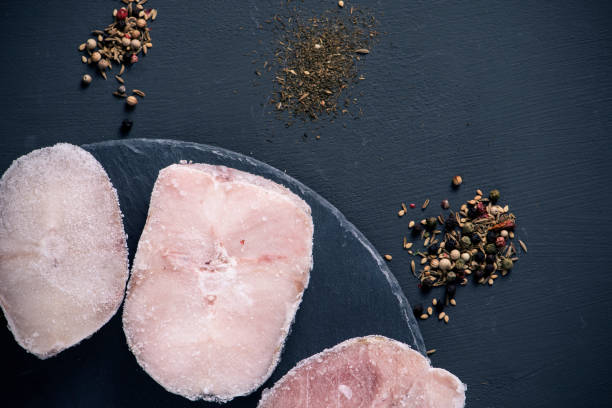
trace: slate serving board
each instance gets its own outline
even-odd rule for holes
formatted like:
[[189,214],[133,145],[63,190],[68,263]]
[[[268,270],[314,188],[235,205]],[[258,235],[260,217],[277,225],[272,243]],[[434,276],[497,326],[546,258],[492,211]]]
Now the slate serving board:
[[[103,165],[118,192],[126,229],[131,263],[147,214],[150,194],[159,170],[181,160],[224,165],[263,176],[284,185],[303,198],[311,207],[315,227],[313,252],[314,264],[309,285],[287,341],[280,363],[265,387],[269,387],[300,360],[351,337],[373,334],[381,334],[404,342],[423,353],[423,340],[408,303],[396,280],[378,253],[362,234],[332,205],[312,190],[279,170],[246,156],[213,146],[168,140],[132,139],[84,145]],[[194,405],[189,401],[166,391],[141,369],[127,347],[121,325],[120,311],[110,322],[89,339],[49,360],[41,361],[19,348],[7,330],[0,335],[0,348],[9,351],[5,369],[18,375],[9,378],[8,400],[25,407],[41,406],[52,407],[79,406],[95,407],[150,406],[180,407]],[[256,407],[261,389],[250,396],[235,399],[225,407]],[[198,406],[218,406],[212,403],[198,402]]]

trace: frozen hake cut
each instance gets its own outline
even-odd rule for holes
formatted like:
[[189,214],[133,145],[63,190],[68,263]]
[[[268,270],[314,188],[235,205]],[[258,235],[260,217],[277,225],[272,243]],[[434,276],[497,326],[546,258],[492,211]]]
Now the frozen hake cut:
[[0,181],[0,304],[16,341],[28,351],[43,359],[52,356],[90,336],[103,326],[116,312],[122,301],[128,274],[127,246],[117,194],[101,164],[89,153],[79,147],[68,144],[58,144],[52,147],[36,150],[14,161]]
[[428,360],[405,344],[382,336],[369,336],[347,340],[333,347],[300,362],[284,376],[269,390],[264,390],[258,408],[297,408],[320,407],[357,408],[389,408],[393,407],[416,408],[459,408],[464,406],[466,386],[454,375],[442,369],[430,367]]
[[313,224],[309,206],[286,188],[267,179],[230,168],[201,164],[177,164],[161,170],[153,190],[146,224],[138,245],[124,307],[123,322],[128,343],[138,362],[150,376],[169,391],[193,400],[200,399],[222,402],[254,391],[268,378],[277,364],[287,334],[308,283],[312,260]]

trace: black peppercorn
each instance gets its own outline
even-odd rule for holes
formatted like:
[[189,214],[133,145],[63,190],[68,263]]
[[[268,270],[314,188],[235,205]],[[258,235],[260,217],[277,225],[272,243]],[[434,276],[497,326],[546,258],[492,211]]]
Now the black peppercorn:
[[436,255],[438,251],[439,247],[439,244],[435,243],[435,244],[430,245],[427,249],[429,255]]
[[454,215],[452,214],[450,214],[446,219],[444,225],[446,230],[449,232],[458,226],[458,223]]
[[478,283],[478,281],[484,277],[484,271],[480,269],[476,269],[478,270],[474,271],[474,282],[477,283]]
[[421,234],[423,232],[424,228],[420,223],[416,223],[412,229],[412,232],[411,232],[413,236],[417,236]]
[[490,254],[486,256],[486,262],[487,264],[491,264],[495,263],[496,259],[496,256],[492,254]]
[[443,301],[439,299],[436,299],[436,302],[435,309],[437,313],[441,313],[444,309],[445,305]]
[[485,271],[484,269],[486,275],[489,275],[495,271],[495,269],[496,269],[494,264],[486,264],[485,269]]
[[476,218],[480,215],[478,209],[475,207],[470,207],[468,210],[468,216],[470,219],[474,219]]
[[472,234],[470,238],[471,238],[472,243],[475,245],[479,244],[481,242],[481,238],[477,233],[473,233],[475,234]]
[[495,243],[497,238],[497,234],[493,231],[489,231],[486,236],[487,242],[491,243]]
[[452,240],[453,239],[449,239],[445,241],[445,249],[450,252],[451,251],[454,249],[456,249],[456,241]]
[[124,133],[128,133],[131,129],[133,125],[133,123],[132,121],[128,119],[124,119],[121,124],[121,131]]
[[435,278],[430,277],[425,279],[421,282],[421,291],[425,293],[429,292],[432,288],[433,287],[433,283],[432,279],[436,280],[435,279]]
[[451,299],[455,297],[456,289],[456,285],[452,284],[447,284],[446,287],[446,293],[449,299]]
[[483,263],[485,260],[485,255],[484,253],[479,251],[475,254],[474,254],[473,258],[476,262],[481,263]]
[[413,311],[415,317],[418,318],[423,314],[423,309],[424,311],[422,304],[418,304],[414,306]]

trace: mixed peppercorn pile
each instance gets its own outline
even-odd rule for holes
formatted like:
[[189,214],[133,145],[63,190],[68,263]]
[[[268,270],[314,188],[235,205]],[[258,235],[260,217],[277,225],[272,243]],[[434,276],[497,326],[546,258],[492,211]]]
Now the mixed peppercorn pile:
[[[403,248],[416,259],[411,261],[411,271],[419,280],[419,288],[426,293],[436,287],[445,287],[445,296],[442,300],[434,298],[431,306],[424,309],[421,304],[414,307],[415,317],[425,320],[431,316],[435,307],[439,319],[448,323],[450,317],[443,311],[446,305],[456,306],[455,296],[457,287],[466,285],[470,276],[475,283],[493,285],[495,280],[508,274],[518,259],[519,252],[513,241],[515,237],[516,218],[507,205],[503,206],[499,204],[500,192],[495,189],[489,192],[488,197],[484,197],[481,190],[477,190],[474,198],[461,205],[459,211],[451,211],[445,216],[432,217],[409,223],[412,240],[404,237]],[[401,218],[409,211],[404,203],[398,213]],[[461,177],[457,176],[453,180],[453,185],[457,187],[462,183]],[[448,200],[443,200],[440,205],[445,210],[451,207]],[[519,245],[523,251],[527,251],[526,245],[519,239]],[[415,244],[422,242],[422,250],[415,250]],[[429,204],[429,199],[422,206],[423,211]],[[391,256],[387,254],[386,259],[390,260]],[[417,205],[411,204],[410,209]]]
[[[150,35],[149,20],[155,20],[157,16],[157,10],[143,7],[148,0],[121,0],[127,6],[113,10],[113,17],[114,21],[103,30],[92,30],[94,37],[79,45],[78,50],[83,53],[81,59],[83,63],[95,66],[102,77],[107,80],[107,71],[113,70],[113,63],[120,65],[119,73],[115,77],[120,84],[113,94],[118,97],[125,98],[127,104],[132,107],[138,104],[138,97],[144,97],[145,93],[137,89],[132,90],[132,95],[128,95],[123,77],[126,67],[138,63],[140,55],[146,55],[153,46]],[[85,86],[92,82],[92,76],[86,73],[82,78],[82,82]]]

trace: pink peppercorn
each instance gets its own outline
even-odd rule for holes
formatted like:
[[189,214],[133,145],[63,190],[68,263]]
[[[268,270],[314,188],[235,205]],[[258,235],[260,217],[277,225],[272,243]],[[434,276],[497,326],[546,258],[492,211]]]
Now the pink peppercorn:
[[138,62],[138,56],[136,54],[132,54],[130,58],[130,63],[132,63],[133,64]]
[[411,203],[409,206],[411,207],[409,208],[415,208],[416,206],[416,204],[415,203]]
[[496,246],[499,247],[504,247],[506,242],[504,237],[500,237],[502,236],[496,238]]
[[123,8],[122,8],[117,11],[116,16],[117,20],[124,20],[127,18],[128,14],[128,13],[127,9]]

